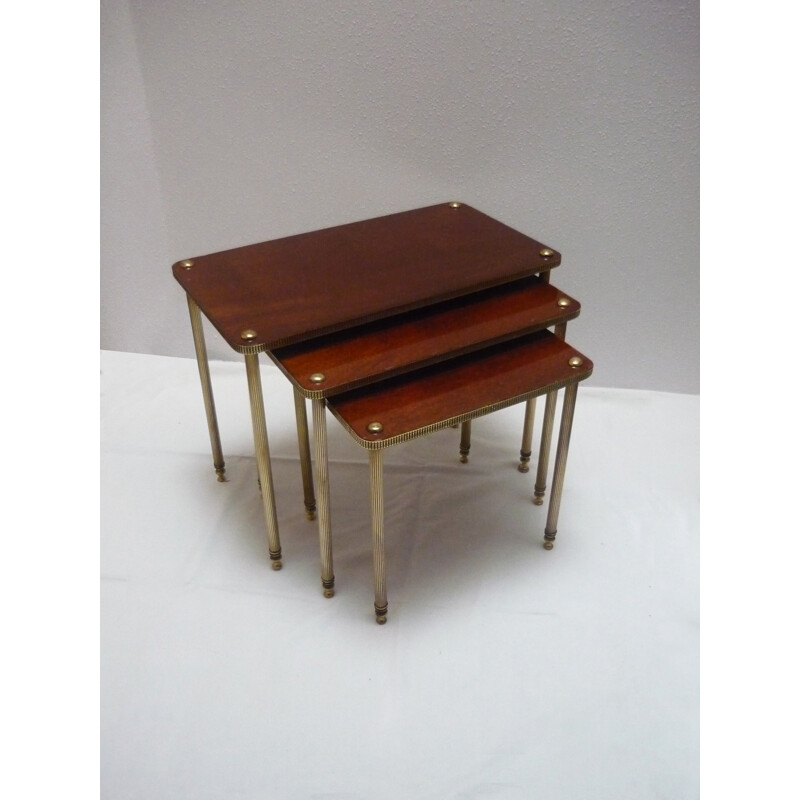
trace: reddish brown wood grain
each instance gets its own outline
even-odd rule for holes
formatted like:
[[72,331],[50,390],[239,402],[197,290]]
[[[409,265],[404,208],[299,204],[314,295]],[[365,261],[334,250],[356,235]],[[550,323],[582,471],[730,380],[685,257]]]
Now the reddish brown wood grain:
[[545,258],[539,253],[546,246],[465,204],[455,209],[446,203],[192,258],[188,270],[179,262],[173,265],[173,275],[234,350],[242,348],[241,332],[247,328],[256,331],[256,338],[246,344],[270,349],[477,291],[552,269],[561,263],[558,251]]
[[[590,360],[548,331],[539,332],[337,396],[327,400],[330,410],[362,445],[372,448],[390,444],[393,438],[413,435],[424,429],[466,415],[476,417],[507,404],[589,377],[594,366]],[[380,422],[384,429],[378,434],[369,434],[367,427],[371,422]],[[574,356],[582,360],[576,368],[568,363]]]
[[[575,318],[580,313],[580,303],[554,287],[533,277],[436,305],[273,351],[269,354],[291,381],[310,397],[328,397],[346,390],[459,355]],[[324,373],[324,383],[314,383],[309,378],[314,373]]]

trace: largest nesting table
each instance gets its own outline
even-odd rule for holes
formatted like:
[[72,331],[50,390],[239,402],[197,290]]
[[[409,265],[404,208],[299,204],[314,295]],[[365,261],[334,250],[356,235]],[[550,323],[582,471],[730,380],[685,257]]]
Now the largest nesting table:
[[[187,296],[215,468],[221,481],[225,471],[202,324],[204,315],[233,349],[245,357],[255,450],[270,557],[274,568],[280,570],[282,555],[276,512],[258,357],[301,342],[318,341],[338,332],[352,331],[379,320],[396,319],[447,303],[489,303],[503,285],[525,290],[525,280],[534,278],[538,285],[547,285],[550,270],[561,263],[560,253],[461,202],[450,202],[181,260],[173,265],[173,274]],[[313,517],[315,505],[305,404],[306,392],[295,382],[295,400],[306,510]],[[482,348],[532,328],[513,329],[478,335],[471,345],[448,345],[426,357],[425,364],[446,360],[466,350]],[[563,336],[566,320],[577,313],[577,306],[569,307],[570,299],[559,295],[553,300],[561,311],[548,321]],[[328,378],[320,369],[307,377],[318,386]],[[549,392],[545,424],[555,407],[555,392]],[[410,372],[423,366],[412,359],[399,371]],[[359,383],[382,380],[379,370]],[[530,414],[526,413],[526,435],[529,442]]]

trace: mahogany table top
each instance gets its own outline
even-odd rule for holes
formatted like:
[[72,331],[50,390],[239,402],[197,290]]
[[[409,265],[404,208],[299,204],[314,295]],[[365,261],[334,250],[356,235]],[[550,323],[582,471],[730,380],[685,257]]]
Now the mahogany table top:
[[[548,331],[542,331],[364,387],[326,399],[329,408],[361,446],[371,450],[380,449],[468,419],[472,419],[589,377],[593,369],[591,360]],[[379,422],[380,430],[371,433],[369,425]]]
[[261,352],[457,297],[547,271],[561,264],[560,253],[467,205],[444,203],[182,260],[173,265],[173,275],[231,347],[240,352]]
[[574,319],[580,312],[579,302],[552,285],[532,277],[365,325],[271,351],[270,356],[287,377],[309,398],[329,397],[354,388],[529,333]]

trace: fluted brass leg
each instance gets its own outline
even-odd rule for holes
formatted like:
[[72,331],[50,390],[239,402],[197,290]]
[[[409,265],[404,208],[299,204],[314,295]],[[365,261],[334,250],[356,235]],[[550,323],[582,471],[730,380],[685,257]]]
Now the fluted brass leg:
[[564,480],[566,465],[578,387],[577,382],[567,387],[565,391],[554,469],[553,482],[544,537],[544,547],[549,550],[553,548],[557,530],[557,525]]
[[532,446],[533,428],[535,416],[536,402],[536,398],[531,398],[526,403],[523,429],[522,442],[520,452],[520,462],[518,466],[518,470],[523,473],[529,472],[529,463],[532,452]]
[[305,398],[295,386],[294,393],[294,398],[300,461],[303,485],[306,515],[309,520],[315,519],[316,506],[311,461],[308,426]]
[[471,445],[471,420],[467,420],[462,423],[461,428],[460,453],[460,461],[463,463],[467,463]]
[[271,471],[270,458],[258,356],[257,354],[245,354],[245,359],[250,401],[253,432],[260,487],[270,556],[274,571],[282,568],[281,549],[274,498],[274,491]]
[[385,562],[383,492],[383,450],[369,450],[369,457],[371,500],[371,510],[373,545],[373,556],[375,599],[374,605],[377,624],[385,624],[387,618],[388,606],[386,589]]
[[[546,490],[552,434],[557,398],[557,392],[547,393],[541,437],[539,457],[533,502],[537,505],[542,505]],[[554,335],[564,341],[566,332],[566,323],[560,323],[554,327]]]
[[533,502],[537,505],[542,505],[546,489],[552,431],[557,401],[557,390],[547,394],[546,398],[537,471]]
[[226,481],[224,460],[222,452],[209,369],[208,360],[203,330],[201,312],[194,300],[187,293],[187,298],[191,324],[196,353],[196,357],[200,378],[212,451],[214,467],[217,475],[217,480],[221,482]]
[[324,399],[313,399],[312,404],[312,410],[314,433],[314,444],[317,487],[319,501],[318,516],[321,562],[321,578],[324,596],[329,598],[334,596],[334,581],[330,516],[327,440],[325,403]]

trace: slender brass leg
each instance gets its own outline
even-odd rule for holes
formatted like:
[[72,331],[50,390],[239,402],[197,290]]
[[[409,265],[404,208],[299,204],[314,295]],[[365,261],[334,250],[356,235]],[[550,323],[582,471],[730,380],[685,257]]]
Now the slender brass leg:
[[552,431],[557,401],[557,391],[547,393],[546,399],[542,429],[538,464],[533,503],[537,505],[542,505],[546,489]]
[[460,453],[460,461],[463,463],[467,463],[471,445],[471,420],[467,420],[462,423],[461,428]]
[[536,398],[531,398],[526,402],[521,449],[520,450],[520,462],[517,468],[521,472],[526,474],[529,470],[529,463],[532,452],[532,445],[533,429],[536,405]]
[[383,451],[379,450],[369,450],[370,485],[371,491],[371,509],[373,544],[373,556],[375,599],[374,605],[377,624],[385,624],[387,618],[388,608],[385,573],[384,517],[383,502]]
[[544,548],[549,550],[553,548],[557,530],[557,525],[571,433],[578,387],[577,382],[567,387],[565,391],[554,469],[553,482],[544,537]]
[[334,594],[334,581],[330,516],[327,439],[325,403],[324,399],[312,399],[312,408],[316,475],[319,500],[318,519],[321,561],[321,577],[324,597],[331,598]]
[[208,361],[200,309],[192,298],[187,294],[188,306],[196,353],[196,358],[200,377],[214,464],[218,482],[225,482],[225,465],[221,446],[209,369]]
[[305,398],[295,386],[294,395],[296,421],[301,469],[303,485],[306,515],[309,520],[315,519],[316,505],[310,453],[308,425]]
[[281,551],[274,497],[274,491],[271,470],[269,449],[258,358],[258,354],[245,354],[245,361],[250,399],[253,432],[260,487],[270,556],[273,570],[280,570],[282,566]]
[[[542,505],[546,490],[552,434],[557,398],[557,392],[549,392],[546,397],[545,409],[541,437],[539,457],[533,503],[537,505]],[[561,323],[554,328],[554,334],[563,341],[566,333],[566,323]]]

